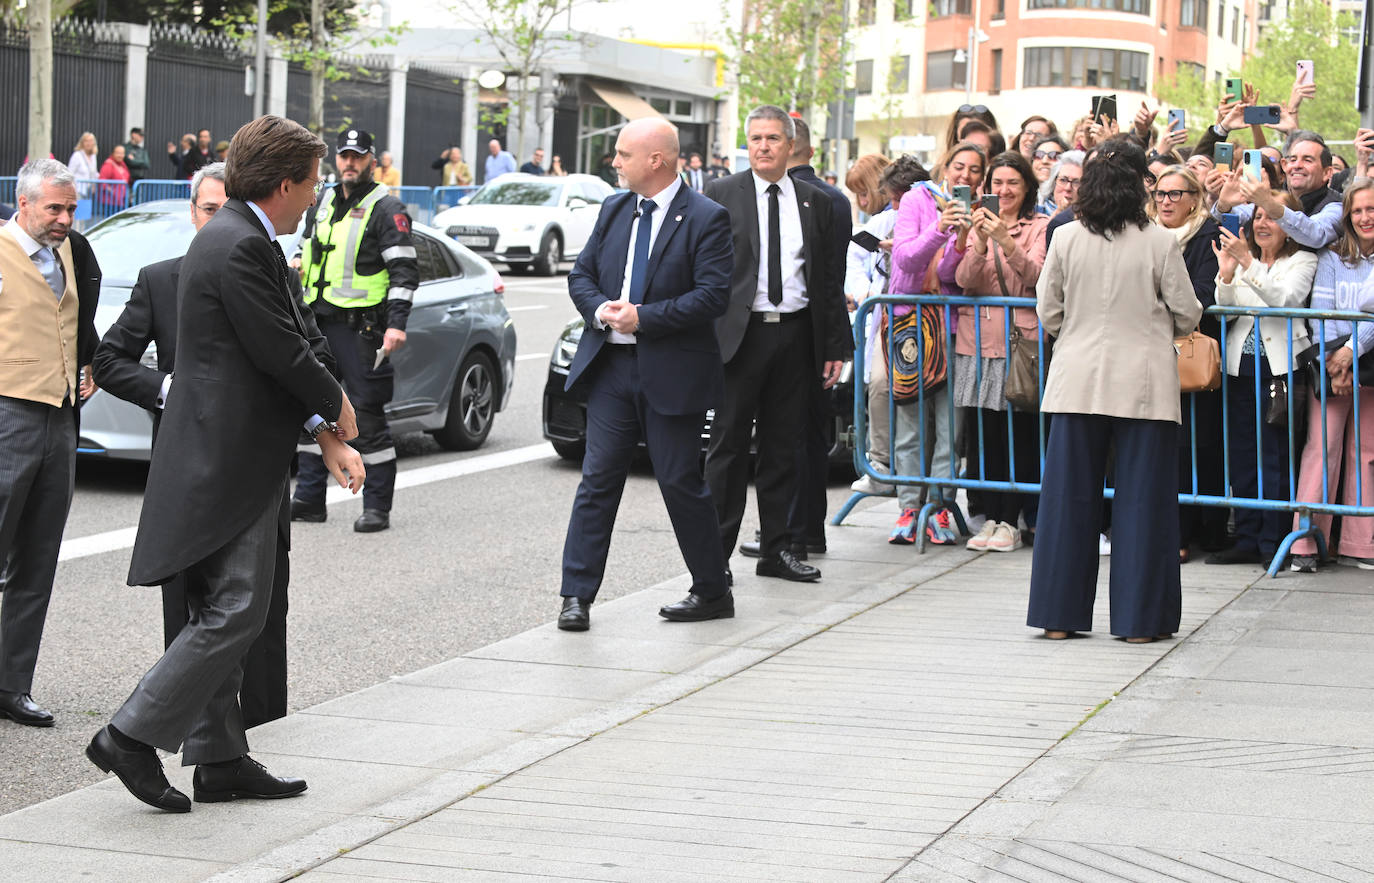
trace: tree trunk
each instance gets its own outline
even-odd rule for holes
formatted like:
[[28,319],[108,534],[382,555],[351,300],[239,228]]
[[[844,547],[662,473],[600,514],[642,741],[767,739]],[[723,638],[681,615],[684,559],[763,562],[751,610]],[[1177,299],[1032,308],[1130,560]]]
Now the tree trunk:
[[29,92],[28,159],[48,158],[52,151],[53,46],[51,0],[29,0],[27,11],[29,38]]
[[514,105],[507,118],[515,122],[515,138],[511,139],[509,125],[507,135],[507,149],[511,151],[518,164],[524,154],[528,70],[521,70],[516,76],[517,84],[513,93]]
[[324,125],[324,94],[327,41],[323,4],[323,0],[311,0],[311,32],[310,91],[309,128],[322,134]]

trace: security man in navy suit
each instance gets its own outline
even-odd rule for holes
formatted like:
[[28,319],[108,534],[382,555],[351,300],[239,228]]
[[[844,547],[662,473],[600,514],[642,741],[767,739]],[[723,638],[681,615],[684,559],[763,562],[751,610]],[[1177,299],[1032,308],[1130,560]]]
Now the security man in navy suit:
[[613,164],[631,191],[606,199],[592,234],[568,278],[570,297],[587,323],[565,385],[583,382],[588,388],[586,455],[565,541],[559,629],[587,631],[590,607],[602,582],[614,523],[630,462],[641,436],[645,442],[681,551],[693,579],[687,598],[661,608],[660,615],[672,621],[697,621],[734,616],[716,513],[701,467],[701,433],[707,410],[721,404],[724,392],[723,366],[714,323],[726,310],[733,264],[730,224],[726,209],[685,186],[677,174],[678,137],[676,128],[660,118],[635,120],[621,130]]

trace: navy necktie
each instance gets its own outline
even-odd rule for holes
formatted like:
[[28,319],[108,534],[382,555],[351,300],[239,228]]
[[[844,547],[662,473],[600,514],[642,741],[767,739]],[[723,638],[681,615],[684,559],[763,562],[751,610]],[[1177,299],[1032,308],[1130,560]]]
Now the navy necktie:
[[780,233],[779,184],[773,183],[768,186],[767,191],[769,197],[768,214],[768,299],[773,306],[779,306],[783,299],[782,267],[781,258]]
[[651,199],[643,199],[640,205],[639,216],[631,274],[629,293],[629,302],[640,305],[643,301],[644,288],[652,231],[652,213],[656,205]]

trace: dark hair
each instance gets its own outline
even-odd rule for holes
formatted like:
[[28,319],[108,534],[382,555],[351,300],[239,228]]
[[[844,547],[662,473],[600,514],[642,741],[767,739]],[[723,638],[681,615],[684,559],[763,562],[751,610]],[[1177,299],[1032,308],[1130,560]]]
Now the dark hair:
[[[1289,191],[1273,190],[1269,191],[1277,202],[1286,209],[1300,214],[1303,208],[1298,198]],[[1251,255],[1257,258],[1261,257],[1261,249],[1255,241],[1253,230],[1255,215],[1242,228],[1250,249]],[[1275,258],[1282,259],[1302,250],[1302,246],[1290,235],[1284,230],[1286,240]],[[1256,215],[1263,210],[1256,206]]]
[[1058,146],[1062,152],[1066,152],[1070,149],[1070,145],[1058,134],[1043,135],[1035,141],[1032,149],[1032,153],[1040,148],[1043,144],[1054,144]]
[[978,156],[981,170],[986,171],[988,160],[986,152],[982,146],[972,142],[960,141],[947,150],[938,163],[938,167],[941,173],[941,179],[944,179],[946,166],[959,154],[965,152],[973,152]]
[[962,139],[959,130],[960,123],[966,119],[972,118],[977,119],[995,130],[997,126],[996,118],[985,105],[962,105],[951,116],[946,133],[946,147],[952,147]]
[[1102,142],[1091,160],[1084,164],[1076,204],[1078,219],[1089,232],[1109,238],[1111,234],[1120,232],[1131,222],[1142,229],[1149,223],[1146,207],[1146,194],[1144,179],[1148,172],[1145,154],[1138,140],[1129,135],[1117,135]]
[[1023,219],[1028,219],[1034,216],[1037,192],[1039,185],[1029,161],[1017,150],[1008,150],[996,155],[988,165],[985,176],[984,192],[990,192],[993,173],[997,168],[1013,168],[1023,179],[1024,191],[1022,202],[1018,210],[1018,216]]
[[1171,149],[1163,152],[1155,151],[1151,151],[1148,155],[1146,161],[1147,167],[1156,162],[1162,162],[1167,166],[1181,165],[1185,164],[1184,158],[1176,151]]
[[130,135],[138,135],[142,136],[144,133],[142,128],[138,127],[134,127],[130,129]]
[[879,185],[884,192],[891,194],[904,193],[916,183],[930,180],[930,174],[916,158],[910,155],[903,155],[887,166],[881,173]]
[[978,117],[969,117],[959,137],[961,141],[966,140],[970,134],[987,133],[989,140],[989,154],[993,156],[999,155],[1007,149],[1005,137],[1001,133]]
[[1321,151],[1320,155],[1322,168],[1330,168],[1332,154],[1323,137],[1314,131],[1298,129],[1291,133],[1286,140],[1283,149],[1283,155],[1288,155],[1297,143],[1310,142],[1320,145]]
[[272,115],[264,115],[242,126],[233,136],[226,159],[225,186],[227,196],[246,201],[264,199],[277,191],[283,180],[304,181],[318,168],[318,161],[327,155],[328,150],[323,140],[296,122]]
[[207,127],[203,127],[197,130],[196,134],[197,138],[201,132],[211,133],[211,130]]
[[1038,122],[1044,122],[1048,127],[1050,136],[1057,135],[1058,129],[1054,122],[1043,116],[1039,115],[1032,115],[1024,120],[1020,125],[1019,132],[1024,133],[1026,129],[1031,123]]

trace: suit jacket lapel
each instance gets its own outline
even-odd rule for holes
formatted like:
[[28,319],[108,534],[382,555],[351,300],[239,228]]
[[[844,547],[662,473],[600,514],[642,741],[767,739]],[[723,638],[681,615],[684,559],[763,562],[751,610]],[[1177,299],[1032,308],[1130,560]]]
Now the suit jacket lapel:
[[286,275],[288,271],[283,257],[277,253],[278,246],[267,234],[267,230],[251,207],[245,202],[234,199],[226,200],[225,207],[246,218],[258,233],[268,242],[268,246],[273,255],[273,261],[279,294],[285,299],[292,318],[297,330],[303,337],[307,337],[304,320],[300,314],[291,292],[289,281]]
[[684,184],[679,189],[673,200],[669,205],[650,253],[645,276],[645,292],[647,301],[648,288],[667,245],[681,226],[683,214],[687,207],[688,197],[691,188]]
[[793,178],[793,185],[803,238],[803,264],[804,278],[807,284],[809,297],[812,274],[813,236],[814,210],[812,193],[803,193],[803,189],[797,186],[798,182]]
[[757,205],[757,193],[755,188],[754,175],[750,172],[740,173],[740,185],[741,191],[740,198],[747,222],[746,227],[755,268],[762,259],[759,237],[759,221]]

